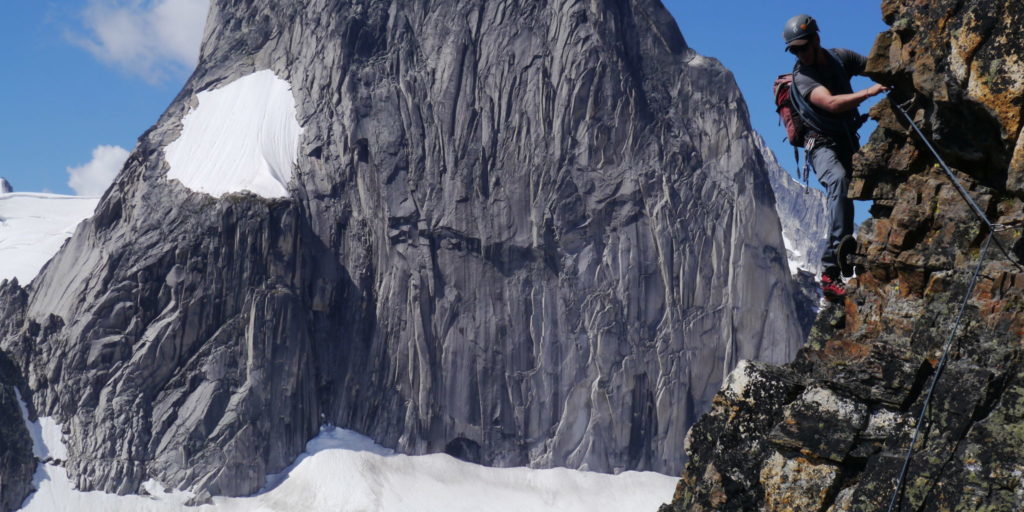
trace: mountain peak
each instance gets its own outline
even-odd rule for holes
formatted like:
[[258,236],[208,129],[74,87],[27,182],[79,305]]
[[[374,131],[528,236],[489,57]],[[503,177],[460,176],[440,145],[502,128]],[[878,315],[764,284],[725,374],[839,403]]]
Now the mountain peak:
[[[481,0],[424,2],[214,1],[198,69],[137,149],[95,211],[31,285],[23,318],[0,323],[0,341],[33,376],[35,406],[69,426],[67,470],[82,488],[131,494],[150,478],[200,496],[252,494],[270,474],[287,467],[325,423],[357,431],[402,454],[453,452],[489,465],[564,466],[611,473],[634,469],[677,474],[682,466],[685,431],[710,402],[724,375],[740,360],[790,361],[803,339],[771,186],[736,83],[721,64],[688,48],[659,0],[548,3]],[[203,191],[215,171],[231,171],[237,161],[196,168],[217,150],[196,145],[191,126],[217,91],[252,82],[251,76],[278,77],[292,89],[281,108],[268,108],[267,129],[240,131],[229,142],[278,174],[269,195],[238,184]],[[224,115],[247,115],[225,106]]]

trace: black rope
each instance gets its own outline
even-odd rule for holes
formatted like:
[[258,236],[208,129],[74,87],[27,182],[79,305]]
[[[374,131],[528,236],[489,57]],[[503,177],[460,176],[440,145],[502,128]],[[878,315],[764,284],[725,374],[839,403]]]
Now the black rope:
[[945,343],[942,356],[939,362],[918,418],[916,428],[909,447],[892,496],[887,511],[892,512],[902,491],[903,485],[916,444],[924,422],[925,415],[927,411],[936,386],[943,372],[959,326],[981,271],[990,242],[994,239],[994,232],[990,231],[986,237],[979,256],[979,260],[962,302],[957,316],[950,331],[949,336]]
[[[1008,225],[992,224],[984,212],[970,196],[931,143],[906,111],[905,106],[895,101],[890,94],[889,98],[892,105],[905,119],[924,144],[935,157],[947,176],[963,199],[967,202],[974,214],[983,222],[987,229],[987,234],[979,255],[979,259],[955,320],[943,348],[943,352],[930,386],[924,400],[910,444],[900,472],[887,511],[892,512],[902,492],[904,483],[923,424],[937,384],[943,372],[965,311],[972,295],[985,260],[990,243],[994,241],[998,247],[1011,263],[1024,271],[1024,266],[1009,254],[1007,250],[996,236],[997,232],[1009,229]],[[907,101],[907,105],[912,104],[914,97]]]
[[[964,188],[941,156],[905,109],[904,105],[895,101],[890,93],[889,97],[891,105],[903,116],[920,139],[935,157],[948,178],[952,183],[957,191],[968,204],[973,212],[987,227],[997,246],[1007,259],[1019,269],[1024,271],[1024,266],[1012,256],[999,239],[995,237],[994,233],[1006,230],[1008,226],[992,223],[983,211]],[[912,104],[917,95],[906,102],[907,105]]]

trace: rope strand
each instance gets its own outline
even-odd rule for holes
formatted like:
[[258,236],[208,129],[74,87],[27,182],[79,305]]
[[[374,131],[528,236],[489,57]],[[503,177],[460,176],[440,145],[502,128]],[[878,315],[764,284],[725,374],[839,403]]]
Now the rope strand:
[[[968,204],[973,212],[984,224],[987,229],[987,234],[979,255],[979,259],[955,320],[943,348],[943,352],[920,412],[911,441],[900,472],[887,511],[893,512],[904,487],[904,483],[922,427],[936,387],[945,367],[964,313],[972,295],[985,260],[990,243],[994,242],[1007,259],[1019,269],[1024,270],[1020,262],[1013,258],[997,237],[995,233],[1011,228],[1000,224],[993,224],[965,189],[928,139],[906,111],[904,106],[894,100],[890,93],[889,97],[891,105],[904,117],[914,131],[936,159],[959,194]],[[917,95],[906,103],[912,104]]]
[[994,232],[989,232],[984,242],[979,256],[979,260],[957,315],[944,346],[943,353],[937,367],[917,421],[916,427],[901,470],[887,511],[892,512],[903,487],[903,483],[913,456],[914,448],[922,428],[925,416],[931,401],[934,391],[946,365],[950,351],[953,345],[957,331],[985,261],[985,257],[990,243],[994,238]]
[[[889,97],[891,105],[903,116],[920,139],[934,156],[959,194],[968,204],[973,212],[986,226],[993,235],[994,241],[1006,258],[1020,270],[1024,271],[1024,266],[1014,258],[998,238],[994,237],[994,233],[1008,229],[1008,226],[993,224],[986,215],[961,184],[944,160],[905,109],[903,105],[895,101],[890,93]],[[915,98],[911,98],[906,104],[912,103]]]

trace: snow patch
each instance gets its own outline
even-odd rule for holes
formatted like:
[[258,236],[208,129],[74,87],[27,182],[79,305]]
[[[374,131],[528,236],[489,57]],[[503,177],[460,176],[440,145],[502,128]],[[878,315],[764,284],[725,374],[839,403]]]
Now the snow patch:
[[42,268],[59,250],[81,221],[92,215],[100,198],[36,193],[9,193],[0,195],[0,280],[17,278],[22,286],[32,281]]
[[20,394],[20,390],[15,387],[15,392],[25,425],[33,442],[33,455],[41,460],[53,459],[62,461],[67,459],[68,455],[67,448],[63,440],[62,428],[53,417],[40,417],[36,423],[28,420],[29,416],[27,405]]
[[810,265],[802,258],[802,253],[796,248],[796,244],[787,236],[787,232],[783,230],[782,236],[787,255],[787,259],[790,272],[791,275],[795,275],[801,270]]
[[68,456],[67,448],[63,440],[62,428],[53,417],[41,417],[38,422],[41,432],[42,442],[50,458],[57,460],[66,460]]
[[197,107],[185,116],[181,135],[164,150],[170,168],[165,178],[177,181],[189,189],[216,197],[245,190],[267,198],[288,197],[287,184],[292,179],[301,129],[296,119],[296,107],[290,84],[269,70],[263,70],[238,79],[219,89],[199,93]]
[[399,455],[354,432],[325,426],[319,436],[307,443],[307,450],[284,473],[268,479],[268,487],[255,496],[242,498],[215,497],[212,504],[195,507],[185,507],[191,494],[166,490],[160,482],[150,481],[143,485],[149,496],[123,496],[74,490],[63,468],[45,465],[38,475],[39,490],[26,501],[23,511],[76,510],[86,512],[187,511],[210,512],[299,512],[466,512],[484,510],[491,512],[535,511],[588,512],[632,510],[654,510],[671,499],[677,479],[670,476],[646,472],[629,472],[611,475],[564,469],[490,468],[464,462],[443,454],[416,456]]

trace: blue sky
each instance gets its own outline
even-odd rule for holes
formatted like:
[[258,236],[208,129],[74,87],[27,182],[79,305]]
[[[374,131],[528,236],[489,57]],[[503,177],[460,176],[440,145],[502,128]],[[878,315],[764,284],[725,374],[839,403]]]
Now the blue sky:
[[[198,38],[197,23],[206,0],[44,0],[11,2],[0,22],[0,43],[8,49],[0,105],[5,121],[0,126],[0,176],[6,176],[17,190],[75,193],[68,185],[68,168],[84,166],[94,159],[96,147],[106,145],[132,149],[138,136],[153,124],[179,90],[194,64],[188,40]],[[792,150],[783,140],[769,89],[775,76],[791,69],[793,58],[782,50],[781,32],[784,22],[795,13],[808,13],[819,20],[824,45],[848,48],[866,54],[878,33],[885,30],[877,0],[844,2],[725,0],[702,1],[668,0],[664,3],[675,17],[689,45],[702,54],[720,59],[734,74],[748,104],[753,125],[775,151],[784,167],[793,172]],[[855,90],[871,84],[866,78],[856,78]],[[866,205],[858,204],[858,222],[866,216]],[[866,125],[862,138],[873,128]]]
[[[102,47],[90,52],[88,42],[103,42],[94,29],[117,30],[118,15],[145,15],[153,12],[136,13],[129,10],[106,12],[126,2],[75,0],[65,1],[37,0],[10,2],[0,20],[0,44],[5,49],[5,78],[0,84],[0,108],[4,121],[0,126],[0,176],[6,177],[18,191],[48,191],[71,194],[66,168],[90,163],[93,150],[100,145],[113,145],[131,149],[140,135],[154,123],[178,92],[192,69],[178,61],[171,51],[155,50],[132,40],[129,34],[122,34],[124,43],[134,44],[134,48],[104,53]],[[176,48],[175,42],[167,41],[167,48]],[[107,16],[99,21],[95,16]]]
[[[782,28],[791,16],[802,13],[811,15],[818,21],[823,45],[827,47],[846,48],[867,55],[879,33],[888,29],[881,18],[880,0],[857,0],[844,2],[826,1],[792,1],[716,0],[708,1],[662,0],[675,18],[689,46],[703,55],[717,58],[733,73],[748,105],[752,124],[776,154],[781,165],[794,175],[796,169],[791,145],[784,141],[785,131],[779,126],[771,90],[772,83],[777,75],[791,71],[795,57],[783,51]],[[855,221],[860,224],[868,215],[869,202],[855,201]],[[856,91],[873,83],[865,77],[854,77],[852,84]],[[865,142],[876,123],[869,121],[861,130],[861,141]],[[860,112],[865,112],[883,96],[877,96],[862,104]],[[808,179],[812,186],[821,189],[813,175]]]

